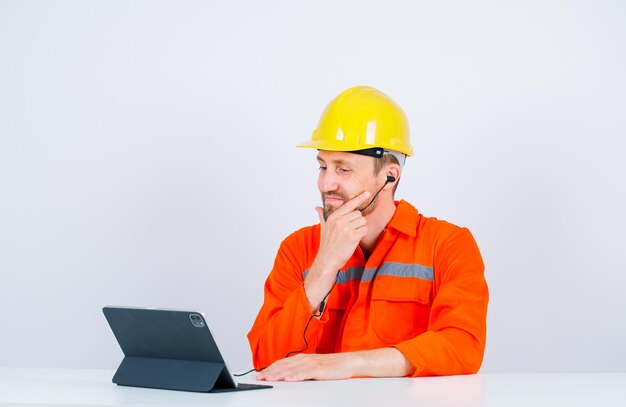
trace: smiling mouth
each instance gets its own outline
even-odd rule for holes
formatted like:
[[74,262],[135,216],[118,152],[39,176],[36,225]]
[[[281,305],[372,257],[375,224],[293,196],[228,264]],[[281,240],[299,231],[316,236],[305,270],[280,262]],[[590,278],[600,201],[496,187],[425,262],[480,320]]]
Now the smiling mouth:
[[326,196],[324,199],[324,203],[330,203],[343,202],[343,199],[339,197],[333,196]]

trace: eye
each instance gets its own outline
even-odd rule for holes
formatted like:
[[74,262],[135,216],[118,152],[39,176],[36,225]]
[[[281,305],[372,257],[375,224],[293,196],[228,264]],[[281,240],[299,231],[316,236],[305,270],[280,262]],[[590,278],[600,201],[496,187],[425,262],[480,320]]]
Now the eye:
[[347,168],[338,168],[337,171],[344,174],[351,172],[351,170]]
[[319,169],[320,171],[324,171],[328,168],[324,166],[320,166]]

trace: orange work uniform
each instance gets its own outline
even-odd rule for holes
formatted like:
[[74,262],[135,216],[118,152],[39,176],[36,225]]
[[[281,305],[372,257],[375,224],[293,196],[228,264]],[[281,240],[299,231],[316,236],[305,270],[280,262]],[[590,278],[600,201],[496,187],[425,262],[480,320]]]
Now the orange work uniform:
[[479,250],[469,230],[434,218],[424,217],[406,201],[396,202],[396,211],[367,260],[359,247],[337,275],[337,282],[328,298],[326,309],[319,319],[313,318],[303,286],[303,281],[317,254],[320,240],[320,224],[306,227],[290,235],[281,243],[274,266],[265,283],[264,303],[248,336],[256,369],[263,368],[284,357],[290,352],[305,349],[303,331],[311,318],[306,334],[308,345],[306,353],[330,353],[366,350],[394,346],[414,365],[416,376],[464,374],[477,372],[482,362],[486,338],[486,321],[488,290],[484,275],[484,267]]

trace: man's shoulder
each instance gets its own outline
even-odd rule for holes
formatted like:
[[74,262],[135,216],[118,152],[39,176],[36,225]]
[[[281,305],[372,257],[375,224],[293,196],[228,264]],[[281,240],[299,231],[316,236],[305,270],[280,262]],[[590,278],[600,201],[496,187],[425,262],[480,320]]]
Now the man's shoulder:
[[435,252],[445,256],[450,253],[449,250],[460,250],[471,249],[473,252],[477,247],[474,237],[468,228],[434,217],[430,217],[420,214],[420,217],[417,234],[417,240],[427,247],[431,247]]
[[403,201],[404,204],[408,206],[410,211],[414,211],[417,217],[416,228],[416,236],[430,236],[440,238],[455,236],[469,231],[466,227],[457,225],[449,221],[432,216],[428,216],[414,208],[410,203]]
[[420,222],[422,227],[434,233],[445,235],[452,235],[460,233],[468,228],[461,226],[459,226],[446,220],[440,219],[436,217],[427,217],[422,215],[422,221]]
[[314,242],[318,242],[320,235],[320,225],[318,224],[303,227],[295,231],[289,235],[283,240],[282,245],[295,246],[306,246]]

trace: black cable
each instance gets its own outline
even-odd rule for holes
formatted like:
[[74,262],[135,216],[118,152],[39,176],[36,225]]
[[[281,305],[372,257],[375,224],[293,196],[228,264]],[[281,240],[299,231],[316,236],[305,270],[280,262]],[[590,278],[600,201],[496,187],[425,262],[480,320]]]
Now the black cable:
[[252,372],[258,372],[265,369],[267,366],[263,368],[258,370],[253,368],[254,369],[250,369],[250,370],[243,373],[233,373],[233,376],[238,377],[244,376]]
[[[325,302],[328,297],[332,291],[337,282],[338,274],[337,274],[333,285],[320,304],[319,311],[318,315],[312,314],[304,328],[303,335],[303,339],[305,343],[305,348],[301,350],[295,351],[291,351],[284,357],[286,358],[299,353],[305,352],[308,348],[308,342],[306,339],[306,333],[310,323],[314,317],[320,317],[322,314],[325,307]],[[361,209],[356,208],[361,212],[362,212],[370,206],[375,201],[379,194],[388,183],[395,181],[395,179],[388,177],[386,181],[380,189],[376,193],[369,203],[365,207]],[[233,374],[233,376],[240,377],[248,374],[255,371],[258,372],[263,370],[269,366],[264,367],[259,369],[251,369],[245,373],[237,374]],[[375,277],[378,271],[378,267],[375,272],[374,277]]]
[[387,180],[384,184],[378,191],[374,196],[370,202],[370,203],[365,206],[365,207],[361,209],[357,208],[357,210],[358,210],[362,213],[375,201],[379,194],[388,183],[391,182],[393,182],[388,179]]
[[[303,338],[305,345],[304,349],[300,350],[292,351],[288,352],[284,358],[287,358],[293,355],[305,352],[308,348],[309,344],[306,338],[306,333],[311,322],[313,318],[321,317],[326,305],[326,301],[336,284],[338,279],[338,272],[334,282],[331,288],[320,303],[319,310],[318,314],[312,314],[307,322],[303,331]],[[259,372],[267,368],[268,366],[258,369],[251,369],[243,373],[233,374],[233,376],[238,377],[244,376],[252,372]]]

